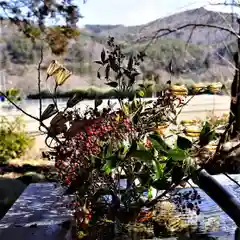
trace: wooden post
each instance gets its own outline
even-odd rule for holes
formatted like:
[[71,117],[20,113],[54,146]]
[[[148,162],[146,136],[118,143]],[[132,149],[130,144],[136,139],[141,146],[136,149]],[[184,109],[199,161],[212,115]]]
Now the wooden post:
[[[231,138],[233,138],[238,134],[240,133],[240,70],[239,72],[240,66],[240,39],[238,36],[237,43],[238,49],[236,54],[237,54],[235,64],[236,72],[235,70],[234,82],[236,79],[236,90],[237,102],[238,103],[234,104],[231,102],[230,112],[230,116],[231,116],[229,120],[232,121],[235,117],[235,122],[233,128],[233,130]],[[238,35],[240,36],[240,17],[239,19],[238,17],[237,22],[239,26],[239,31]]]
[[200,169],[196,171],[195,172],[192,177],[193,182],[199,186],[205,193],[207,193],[210,198],[228,215],[236,224],[239,229],[240,227],[240,201],[234,196],[226,189],[211,175],[205,170],[201,169]]
[[[237,71],[237,96],[238,96],[237,100],[236,117],[236,125],[235,123],[236,131],[239,132],[240,132],[240,95],[239,97],[240,89],[240,70],[239,72],[240,66],[240,38],[237,39],[238,43],[238,54]],[[238,35],[240,36],[240,17],[239,19],[238,17],[237,22],[239,25],[239,31]]]

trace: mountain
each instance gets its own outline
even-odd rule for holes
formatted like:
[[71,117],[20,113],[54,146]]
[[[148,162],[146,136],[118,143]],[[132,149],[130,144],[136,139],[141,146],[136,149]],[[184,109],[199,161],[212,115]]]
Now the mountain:
[[87,25],[89,24],[85,25],[85,28],[94,34],[101,34],[101,32],[105,31],[109,31],[116,28],[123,27],[123,25],[89,25],[91,24]]
[[[232,79],[234,71],[229,62],[232,62],[232,53],[237,50],[237,40],[235,36],[227,31],[220,30],[212,27],[196,27],[190,26],[153,40],[154,35],[159,36],[168,31],[166,30],[156,34],[159,29],[176,29],[181,26],[188,24],[216,25],[238,31],[238,25],[236,21],[236,15],[209,11],[204,8],[200,8],[182,12],[141,25],[137,26],[111,25],[87,25],[82,29],[80,29],[80,36],[77,40],[70,43],[68,47],[70,51],[61,58],[64,63],[74,74],[70,82],[63,87],[69,89],[79,87],[85,87],[90,85],[103,86],[105,82],[102,82],[96,78],[96,74],[97,66],[92,62],[99,58],[101,52],[105,45],[108,36],[113,36],[121,44],[126,55],[140,51],[146,51],[147,57],[141,68],[144,78],[152,74],[158,75],[162,82],[170,77],[168,70],[169,63],[172,62],[173,72],[172,79],[191,82],[195,81],[211,81]],[[0,39],[0,47],[3,54],[1,56],[2,66],[5,70],[9,86],[16,86],[21,88],[26,92],[32,91],[36,90],[36,67],[39,57],[36,47],[20,35],[15,28],[9,26],[6,20],[3,25],[2,36]],[[50,60],[57,58],[46,48],[44,55],[44,65],[46,66]]]
[[[117,27],[112,26],[107,30],[104,25],[102,28],[99,26],[98,34],[102,36],[106,36],[110,35],[118,39],[123,40],[123,39],[130,40],[137,40],[143,38],[151,37],[154,33],[160,29],[164,28],[168,28],[173,29],[186,24],[191,23],[196,23],[217,25],[223,27],[231,27],[232,23],[232,14],[226,13],[221,13],[213,11],[209,11],[202,7],[203,8],[199,8],[178,13],[164,18],[161,18],[143,25],[126,27],[128,26],[115,26]],[[194,44],[202,44],[204,45],[220,43],[223,41],[234,39],[227,33],[220,30],[204,28],[196,28],[191,38],[190,42]],[[174,38],[183,40],[187,42],[192,31],[192,27],[190,27],[169,35],[168,34],[167,38]],[[232,28],[238,31],[238,25],[235,18]],[[85,25],[86,28],[91,31],[91,25]],[[236,15],[233,17],[236,18]]]

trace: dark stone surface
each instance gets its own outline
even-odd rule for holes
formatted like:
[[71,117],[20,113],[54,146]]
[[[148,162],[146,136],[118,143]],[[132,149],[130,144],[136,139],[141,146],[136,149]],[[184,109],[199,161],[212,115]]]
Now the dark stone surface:
[[6,240],[14,239],[23,240],[43,240],[66,239],[66,235],[69,229],[64,226],[72,224],[64,224],[62,223],[71,222],[72,218],[71,212],[68,210],[67,205],[70,201],[70,197],[62,194],[66,190],[54,183],[39,183],[35,184],[30,184],[8,212],[0,222],[0,240]]

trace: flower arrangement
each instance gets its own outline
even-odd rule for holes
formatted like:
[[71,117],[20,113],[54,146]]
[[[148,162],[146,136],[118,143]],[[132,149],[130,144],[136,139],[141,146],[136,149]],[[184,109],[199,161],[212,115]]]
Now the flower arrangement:
[[[53,97],[54,104],[50,104],[43,112],[41,116],[41,122],[48,118],[53,117],[47,130],[48,135],[46,141],[51,138],[54,145],[48,144],[52,149],[50,156],[55,160],[55,165],[60,183],[68,188],[67,192],[74,194],[74,199],[70,207],[74,210],[77,238],[99,239],[108,232],[109,237],[115,236],[122,232],[125,225],[138,222],[143,210],[147,208],[145,218],[154,223],[151,210],[163,196],[158,194],[153,194],[153,189],[155,192],[168,189],[164,195],[170,192],[184,180],[188,179],[197,164],[190,159],[199,155],[199,149],[208,144],[214,137],[214,132],[207,121],[198,132],[198,141],[193,142],[179,133],[173,144],[169,145],[165,139],[165,134],[162,130],[177,124],[178,112],[184,105],[185,94],[176,94],[168,82],[158,98],[159,99],[147,101],[142,98],[145,93],[144,86],[139,89],[133,98],[124,99],[119,95],[118,100],[118,107],[114,105],[112,100],[108,99],[107,106],[102,107],[103,101],[95,98],[94,107],[89,107],[85,110],[77,108],[77,104],[85,98],[79,93],[69,99],[65,109],[60,112]],[[122,52],[120,46],[114,42],[114,38],[109,38],[107,52],[103,49],[100,60],[95,62],[101,66],[96,76],[117,92],[124,91],[132,92],[139,74],[138,68],[146,55],[140,53],[127,59]],[[52,76],[55,80],[56,86],[55,90],[60,86],[70,77],[71,73],[56,61],[52,61],[47,71],[47,79]]]

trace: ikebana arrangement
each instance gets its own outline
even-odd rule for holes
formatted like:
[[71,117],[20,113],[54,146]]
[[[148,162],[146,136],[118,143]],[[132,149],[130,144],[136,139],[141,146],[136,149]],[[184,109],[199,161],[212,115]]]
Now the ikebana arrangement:
[[[119,94],[117,107],[110,98],[105,105],[102,100],[95,99],[94,106],[83,109],[79,108],[77,104],[85,99],[81,93],[77,93],[68,100],[65,109],[59,109],[55,96],[58,88],[70,78],[71,74],[62,64],[54,60],[48,66],[46,81],[55,81],[55,86],[52,96],[53,101],[43,112],[40,98],[40,118],[32,117],[40,123],[40,130],[45,130],[46,138],[46,145],[50,148],[49,157],[54,160],[59,182],[68,189],[66,193],[73,194],[73,200],[69,207],[74,211],[73,238],[78,239],[102,239],[106,237],[113,239],[123,235],[136,234],[141,238],[163,234],[172,234],[184,232],[190,225],[180,218],[182,212],[196,215],[200,215],[200,204],[201,197],[196,190],[189,192],[186,196],[177,193],[178,186],[183,185],[191,178],[192,173],[198,169],[197,158],[201,158],[201,150],[217,137],[213,124],[207,121],[203,122],[194,138],[186,136],[186,131],[177,124],[177,117],[188,101],[183,101],[188,94],[179,94],[169,80],[156,100],[144,100],[145,89],[144,85],[132,97],[124,98]],[[137,82],[138,68],[144,60],[145,54],[141,52],[128,58],[123,53],[120,46],[110,37],[107,42],[107,48],[102,50],[100,60],[94,62],[100,66],[97,74],[98,78],[117,92],[132,91]],[[46,126],[44,120],[51,118],[50,125]],[[175,219],[174,224],[170,225],[170,219]],[[173,129],[169,137],[167,129]],[[165,200],[166,204],[160,205]]]
[[[146,224],[153,232],[157,232],[164,226],[156,215],[155,207],[167,195],[170,202],[174,197],[173,191],[180,184],[190,178],[191,174],[197,167],[196,163],[191,159],[199,155],[199,149],[205,146],[215,138],[215,133],[210,123],[206,122],[202,125],[197,141],[192,141],[185,136],[183,131],[175,134],[171,141],[163,136],[167,127],[177,127],[177,118],[179,110],[184,106],[183,97],[175,93],[169,81],[158,99],[149,101],[143,99],[144,89],[139,90],[133,98],[129,99],[118,98],[119,108],[113,105],[110,98],[107,103],[107,107],[101,107],[103,101],[96,98],[94,107],[89,107],[85,110],[77,107],[78,103],[85,99],[78,93],[69,99],[64,110],[59,110],[53,96],[53,101],[42,114],[41,121],[53,117],[48,128],[48,134],[47,139],[51,138],[55,145],[48,145],[52,148],[51,156],[55,161],[59,182],[68,188],[68,193],[74,194],[74,200],[70,206],[74,211],[76,231],[75,237],[79,239],[102,239],[105,235],[112,237],[126,233],[130,229],[143,229],[135,227],[139,225]],[[146,55],[140,53],[127,59],[122,52],[120,46],[115,43],[113,38],[109,38],[107,50],[102,50],[101,59],[95,62],[100,65],[97,77],[117,91],[131,91],[136,83],[136,78],[139,74],[138,68]],[[56,87],[61,86],[72,75],[69,71],[56,61],[52,61],[47,71],[47,79],[55,79]],[[200,213],[199,207],[190,210],[198,214]],[[195,192],[195,199],[201,198]],[[158,194],[163,190],[167,191],[163,194]]]

